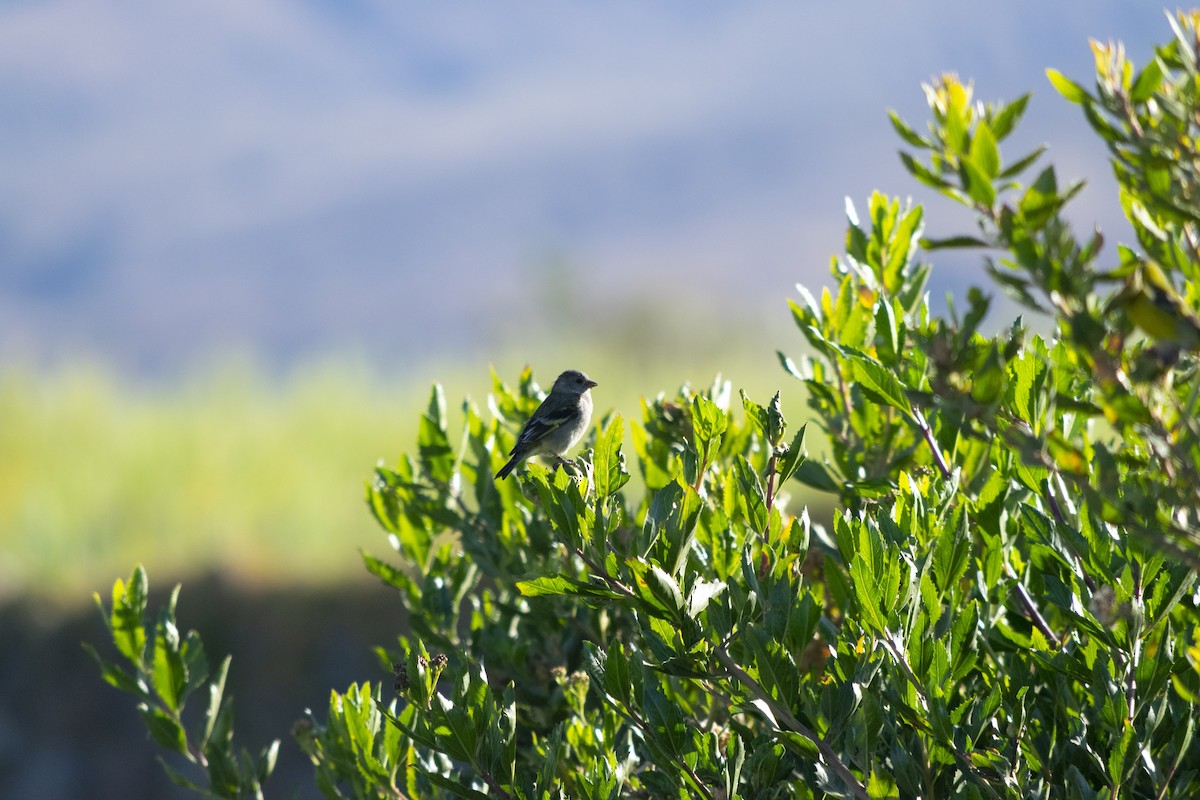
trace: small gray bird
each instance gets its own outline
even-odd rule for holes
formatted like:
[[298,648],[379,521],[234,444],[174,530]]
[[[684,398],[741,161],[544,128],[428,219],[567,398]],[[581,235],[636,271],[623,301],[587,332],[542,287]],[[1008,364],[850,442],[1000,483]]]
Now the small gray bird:
[[552,455],[559,459],[583,436],[589,425],[592,412],[590,389],[598,385],[581,372],[569,369],[558,376],[549,394],[524,425],[510,454],[511,458],[496,474],[496,480],[506,478],[523,460],[536,455]]

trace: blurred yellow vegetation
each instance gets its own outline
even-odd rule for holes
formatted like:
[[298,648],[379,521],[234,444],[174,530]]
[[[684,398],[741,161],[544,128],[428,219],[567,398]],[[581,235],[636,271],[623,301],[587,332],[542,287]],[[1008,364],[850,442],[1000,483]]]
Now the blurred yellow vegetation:
[[359,571],[356,549],[379,537],[361,502],[363,479],[379,457],[393,454],[415,431],[414,411],[424,390],[383,385],[364,368],[331,363],[300,371],[275,385],[241,360],[201,370],[169,388],[137,386],[94,364],[71,364],[46,375],[18,368],[0,371],[0,540],[5,556],[0,563],[0,596],[26,590],[56,594],[92,589],[129,570],[136,560],[173,578],[215,567],[245,579],[327,580]]
[[[360,564],[359,548],[384,556],[387,542],[363,504],[363,483],[379,459],[392,464],[402,453],[415,451],[417,422],[433,380],[444,382],[449,409],[451,442],[456,442],[461,400],[468,395],[484,411],[491,380],[486,359],[462,359],[449,371],[424,367],[383,376],[360,358],[328,358],[273,378],[251,359],[231,357],[188,370],[182,378],[161,384],[124,378],[101,363],[78,360],[48,371],[16,366],[0,368],[0,600],[23,592],[74,601],[142,563],[165,582],[214,569],[237,581],[323,583],[353,579],[371,580]],[[705,347],[690,360],[676,357],[622,358],[609,348],[590,353],[567,347],[532,360],[537,380],[546,388],[560,369],[581,367],[601,383],[596,392],[597,418],[613,409],[637,421],[640,396],[673,391],[684,381],[706,387],[723,364],[735,388],[744,388],[761,404],[782,387],[787,415],[797,425],[804,416],[801,387],[780,370],[771,348],[759,344],[748,359],[742,347],[720,352]],[[506,355],[494,363],[500,378],[513,384],[526,360]]]

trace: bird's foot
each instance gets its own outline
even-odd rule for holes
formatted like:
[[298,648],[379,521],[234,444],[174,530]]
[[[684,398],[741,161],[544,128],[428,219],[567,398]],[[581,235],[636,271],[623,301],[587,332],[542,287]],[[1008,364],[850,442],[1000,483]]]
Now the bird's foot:
[[568,473],[578,477],[583,475],[583,471],[578,462],[573,460],[564,458],[561,456],[555,456],[555,468],[561,468]]

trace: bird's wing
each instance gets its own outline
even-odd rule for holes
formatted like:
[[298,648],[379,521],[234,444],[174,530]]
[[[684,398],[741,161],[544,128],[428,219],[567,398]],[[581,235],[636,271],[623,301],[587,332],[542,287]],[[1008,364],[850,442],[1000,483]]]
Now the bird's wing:
[[576,409],[568,407],[555,412],[543,413],[537,413],[527,421],[520,433],[512,453],[537,442],[557,428],[571,420],[577,413]]

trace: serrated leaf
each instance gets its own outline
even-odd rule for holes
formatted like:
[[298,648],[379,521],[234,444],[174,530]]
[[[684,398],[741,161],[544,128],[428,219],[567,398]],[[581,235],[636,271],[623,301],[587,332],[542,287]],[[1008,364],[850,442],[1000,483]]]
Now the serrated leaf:
[[616,413],[597,438],[595,448],[594,465],[595,485],[597,496],[604,499],[615,494],[629,481],[631,476],[626,468],[624,455],[621,451],[624,435],[624,422],[620,415]]
[[581,594],[579,582],[562,576],[543,576],[529,580],[517,581],[516,586],[521,595],[528,597],[567,595],[572,596]]
[[765,494],[759,477],[745,457],[740,454],[735,457],[733,465],[741,490],[740,501],[746,515],[747,523],[753,531],[764,533],[767,525],[767,514]]
[[664,607],[676,614],[682,614],[685,608],[683,596],[674,578],[656,564],[651,564],[649,571],[645,574],[647,586],[654,595],[663,603]]
[[144,569],[139,565],[134,571],[128,584],[119,579],[114,584],[112,592],[112,606],[109,621],[109,626],[115,646],[130,662],[141,667],[146,657],[146,631],[144,625],[144,617],[147,603],[148,583]]
[[851,362],[855,380],[874,398],[900,411],[910,420],[914,420],[912,406],[897,378],[880,364],[864,357],[853,357]]
[[609,695],[624,705],[628,708],[632,702],[632,678],[629,659],[622,644],[618,641],[609,649],[607,658],[605,662],[601,684]]

